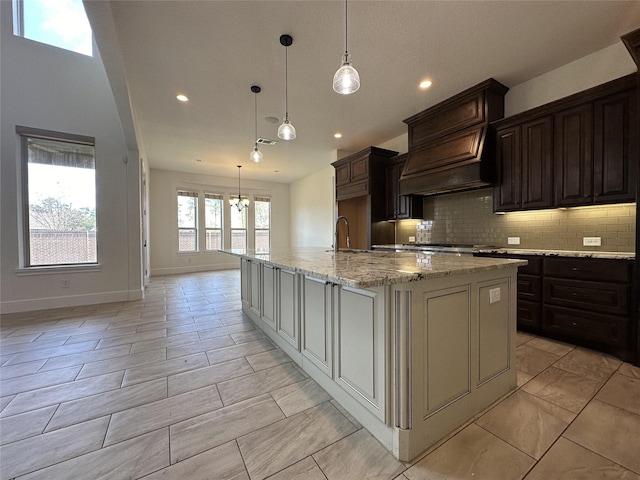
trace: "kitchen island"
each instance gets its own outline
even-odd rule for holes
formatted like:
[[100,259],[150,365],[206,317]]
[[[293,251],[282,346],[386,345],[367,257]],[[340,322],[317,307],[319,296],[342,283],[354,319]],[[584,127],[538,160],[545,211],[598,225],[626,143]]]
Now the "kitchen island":
[[374,252],[353,250],[336,252],[319,248],[297,248],[258,253],[250,251],[223,250],[241,257],[241,286],[243,311],[283,350],[400,460],[409,461],[516,387],[515,348],[517,267],[527,261],[416,253]]

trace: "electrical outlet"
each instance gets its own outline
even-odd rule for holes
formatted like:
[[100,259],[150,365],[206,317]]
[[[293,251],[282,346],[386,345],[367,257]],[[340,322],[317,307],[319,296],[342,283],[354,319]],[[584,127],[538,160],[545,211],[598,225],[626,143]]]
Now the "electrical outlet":
[[70,279],[62,279],[60,282],[60,287],[63,288],[69,288],[70,286]]
[[601,237],[583,237],[583,246],[601,246]]
[[409,242],[411,243],[415,243],[416,239],[415,236],[409,236]]
[[490,304],[496,303],[500,301],[501,297],[501,291],[499,287],[495,288],[493,288],[489,290]]
[[511,245],[519,245],[520,243],[520,237],[508,237],[508,244]]

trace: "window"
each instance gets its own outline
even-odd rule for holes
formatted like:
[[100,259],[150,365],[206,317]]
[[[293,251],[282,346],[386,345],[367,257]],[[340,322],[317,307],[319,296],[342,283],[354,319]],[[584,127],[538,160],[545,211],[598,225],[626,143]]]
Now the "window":
[[270,209],[271,201],[269,197],[261,197],[255,196],[254,201],[255,226],[254,230],[255,238],[255,249],[257,253],[265,253],[269,251],[270,247]]
[[198,212],[198,195],[196,192],[182,191],[178,191],[177,199],[178,227],[178,252],[196,252],[198,249],[197,234]]
[[223,196],[218,194],[205,193],[205,250],[212,251],[223,248]]
[[247,249],[247,212],[248,208],[246,207],[239,211],[237,207],[231,206],[230,210],[231,230],[231,249]]
[[22,158],[24,249],[24,263],[25,267],[97,263],[97,239],[94,138],[17,126],[16,131],[21,136]]
[[92,31],[81,0],[13,0],[14,35],[86,55],[92,56]]

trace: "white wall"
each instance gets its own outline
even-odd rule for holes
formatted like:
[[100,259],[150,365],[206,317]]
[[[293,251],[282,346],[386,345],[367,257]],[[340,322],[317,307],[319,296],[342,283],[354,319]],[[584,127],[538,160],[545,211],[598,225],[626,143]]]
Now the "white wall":
[[561,67],[510,88],[505,97],[505,118],[510,116],[590,88],[607,82],[637,71],[637,67],[624,45],[621,41],[613,45],[576,60]]
[[[200,175],[155,169],[150,169],[149,188],[149,213],[150,223],[149,242],[151,275],[159,275],[234,268],[239,268],[239,260],[231,255],[215,252],[178,253],[177,220],[177,190],[184,189],[198,192],[202,197],[205,192],[224,194],[226,211],[223,217],[225,232],[225,240],[227,245],[230,235],[229,230],[228,199],[231,194],[237,195],[237,178]],[[271,196],[271,247],[276,248],[287,248],[290,244],[290,232],[289,228],[290,214],[289,204],[290,192],[289,185],[280,183],[262,182],[242,179],[241,192],[243,196],[247,195],[252,200],[254,195]],[[250,205],[248,220],[251,228],[253,225],[253,210]],[[250,231],[248,237],[248,247],[253,249],[254,241]]]
[[[128,150],[105,72],[97,51],[92,58],[14,36],[12,30],[11,1],[0,1],[0,93],[1,185],[0,282],[0,309],[1,313],[142,298],[139,198],[139,167],[137,151]],[[16,125],[95,137],[99,268],[81,272],[57,268],[45,273],[26,272],[21,268],[21,228],[19,220],[20,151]],[[69,280],[70,288],[61,288],[61,280]]]
[[291,245],[295,247],[330,247],[333,243],[333,232],[336,213],[335,209],[334,166],[329,165],[317,172],[291,183],[290,188],[291,218]]

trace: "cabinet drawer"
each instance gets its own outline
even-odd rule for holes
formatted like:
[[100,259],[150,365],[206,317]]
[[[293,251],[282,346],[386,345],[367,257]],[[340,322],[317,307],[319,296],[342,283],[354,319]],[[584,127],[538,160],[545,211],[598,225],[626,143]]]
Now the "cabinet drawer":
[[522,299],[532,301],[540,301],[542,297],[541,293],[542,291],[542,280],[540,276],[528,275],[519,273],[517,279],[518,295],[518,299]]
[[369,194],[369,180],[364,180],[362,181],[348,184],[343,186],[339,186],[336,190],[336,196],[337,200],[341,200]]
[[573,338],[592,341],[613,346],[624,347],[626,338],[627,322],[626,318],[576,310],[567,308],[545,305],[543,322],[545,331],[569,336]]
[[623,260],[589,259],[557,258],[545,258],[544,263],[544,272],[545,276],[561,277],[574,279],[619,282],[628,282],[630,277],[630,262]]
[[628,285],[619,284],[550,278],[544,278],[544,302],[556,305],[606,313],[626,315],[628,311]]
[[541,313],[542,309],[540,303],[518,299],[517,304],[517,322],[518,326],[538,328],[541,326]]

